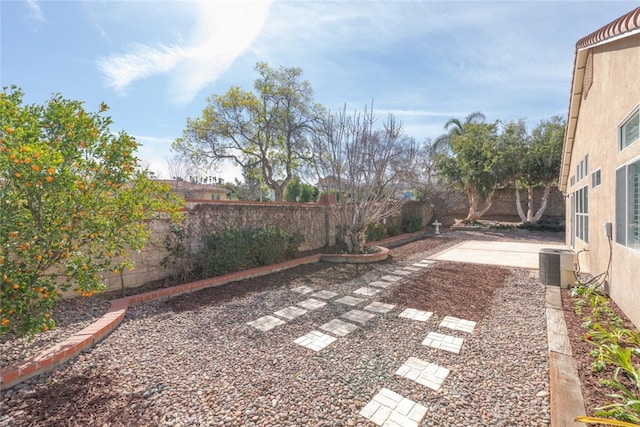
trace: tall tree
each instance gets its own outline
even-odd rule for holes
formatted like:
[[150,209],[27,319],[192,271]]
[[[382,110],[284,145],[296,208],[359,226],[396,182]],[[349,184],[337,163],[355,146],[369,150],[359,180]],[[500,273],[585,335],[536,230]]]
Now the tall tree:
[[360,252],[366,242],[366,231],[368,226],[394,214],[401,208],[402,202],[398,197],[414,168],[416,151],[414,141],[403,136],[402,127],[395,119],[393,115],[389,115],[381,128],[375,129],[374,124],[376,120],[373,110],[367,109],[362,113],[354,112],[352,116],[346,115],[346,106],[339,114],[327,114],[318,130],[314,143],[315,161],[319,180],[330,176],[340,192],[340,202],[331,205],[332,212],[341,228],[343,240],[349,252]]
[[81,295],[90,295],[105,288],[100,272],[116,272],[126,267],[133,267],[129,253],[143,247],[149,239],[148,220],[169,214],[177,219],[183,202],[169,193],[169,188],[149,179],[136,156],[138,143],[123,131],[117,134],[110,130],[111,119],[103,114],[108,108],[103,104],[97,113],[85,110],[82,102],[63,99],[60,95],[56,95],[42,105],[24,105],[22,91],[14,87],[0,93],[0,335],[12,331],[18,333],[34,333],[54,326],[51,311],[60,292],[74,285]]
[[[531,135],[516,153],[519,153],[520,162],[514,164],[519,166],[518,172],[515,176],[516,185],[515,186],[517,209],[520,217],[523,222],[537,223],[542,217],[547,207],[551,188],[559,175],[564,137],[565,125],[564,119],[559,116],[554,116],[547,120],[543,120],[532,130]],[[535,188],[543,188],[539,207],[535,211],[533,197]],[[527,190],[527,210],[526,215],[521,205],[520,194],[521,187]]]
[[490,209],[493,196],[497,187],[502,181],[498,165],[498,137],[496,124],[480,123],[466,123],[461,131],[450,137],[451,152],[439,155],[437,164],[440,175],[447,182],[452,184],[466,193],[469,205],[469,211],[465,221],[470,222],[477,221]]
[[302,80],[302,69],[281,67],[275,71],[265,63],[258,63],[256,67],[259,77],[254,84],[254,93],[234,86],[224,95],[215,95],[207,99],[208,104],[200,118],[188,120],[183,136],[174,142],[173,149],[188,156],[196,163],[214,163],[229,160],[245,169],[259,169],[262,182],[274,191],[276,201],[282,201],[284,190],[300,164],[310,160],[309,142],[314,125],[322,114],[322,106],[313,102],[313,91],[308,81]]

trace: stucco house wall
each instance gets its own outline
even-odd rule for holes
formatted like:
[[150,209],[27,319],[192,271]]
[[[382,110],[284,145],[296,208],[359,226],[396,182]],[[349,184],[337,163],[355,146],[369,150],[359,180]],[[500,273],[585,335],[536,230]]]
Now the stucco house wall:
[[[616,233],[624,233],[621,223],[616,220],[616,193],[623,190],[616,187],[616,171],[629,164],[640,160],[640,137],[625,148],[620,148],[620,127],[640,106],[640,7],[628,14],[579,41],[577,45],[568,121],[559,189],[567,195],[566,212],[567,224],[566,241],[578,254],[580,268],[595,275],[609,273],[606,289],[615,302],[636,325],[640,328],[640,247],[633,248],[616,240]],[[606,236],[605,223],[612,223],[612,237]],[[585,208],[580,209],[581,201],[587,201]],[[580,210],[587,211],[587,215],[581,215]],[[619,217],[622,210],[618,207]]]

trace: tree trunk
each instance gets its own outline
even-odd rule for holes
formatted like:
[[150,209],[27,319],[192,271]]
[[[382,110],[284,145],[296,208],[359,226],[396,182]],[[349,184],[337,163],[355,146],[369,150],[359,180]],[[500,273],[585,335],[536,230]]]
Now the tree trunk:
[[361,253],[365,245],[366,241],[366,232],[363,230],[357,230],[347,229],[344,233],[344,243],[346,244],[348,253]]
[[549,196],[551,188],[551,183],[546,183],[545,186],[541,202],[541,204],[538,210],[534,216],[533,217],[531,222],[536,223],[540,220],[544,213],[547,207],[548,203]]
[[534,203],[533,197],[534,195],[533,188],[534,187],[531,186],[527,187],[527,214],[526,218],[528,223],[532,222],[533,215]]
[[468,191],[469,205],[469,213],[465,221],[468,223],[477,221],[481,219],[483,215],[485,215],[492,206],[492,199],[494,195],[497,188],[497,185],[492,188],[491,191],[484,200],[482,208],[479,208],[479,199],[480,197],[478,193],[474,191]]
[[515,190],[515,194],[516,206],[517,212],[520,218],[520,219],[523,223],[526,222],[526,217],[524,212],[522,208],[520,194],[517,182],[514,182]]

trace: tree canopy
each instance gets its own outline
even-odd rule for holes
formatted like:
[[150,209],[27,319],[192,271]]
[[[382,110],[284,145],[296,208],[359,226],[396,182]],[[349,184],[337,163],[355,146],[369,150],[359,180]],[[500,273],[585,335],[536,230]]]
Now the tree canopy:
[[302,69],[281,67],[275,71],[265,63],[257,63],[256,70],[259,75],[254,84],[254,91],[245,91],[238,87],[231,87],[227,93],[210,97],[201,117],[188,120],[183,136],[174,142],[173,149],[188,156],[196,163],[230,161],[245,169],[258,169],[263,183],[274,191],[276,201],[282,201],[285,188],[303,162],[311,158],[309,143],[315,124],[322,114],[322,107],[313,101],[313,91],[309,82],[302,80]]
[[375,127],[376,118],[371,108],[361,113],[355,112],[350,116],[346,114],[346,107],[338,114],[327,113],[319,128],[314,141],[315,164],[319,180],[330,176],[340,194],[341,201],[331,205],[332,211],[341,229],[343,239],[349,252],[358,252],[362,250],[366,240],[367,227],[396,213],[402,205],[402,200],[397,197],[407,183],[415,165],[416,148],[413,140],[404,136],[401,124],[395,120],[394,115],[389,115],[380,128]]
[[132,266],[128,254],[143,247],[149,238],[148,219],[162,215],[178,219],[181,202],[168,193],[168,188],[151,181],[141,168],[135,154],[138,144],[132,137],[123,132],[116,134],[110,130],[111,119],[103,114],[108,108],[103,103],[97,113],[86,111],[82,102],[63,99],[60,95],[56,95],[42,105],[24,105],[22,90],[13,87],[0,93],[0,335],[12,331],[19,333],[34,333],[54,326],[51,310],[61,291],[75,284],[80,295],[90,295],[105,288],[100,272],[116,272]]
[[451,135],[450,140],[451,152],[438,155],[437,166],[440,174],[445,180],[467,194],[469,205],[469,211],[466,221],[476,221],[490,208],[493,195],[497,186],[503,180],[498,165],[498,136],[496,124],[468,122],[458,131]]

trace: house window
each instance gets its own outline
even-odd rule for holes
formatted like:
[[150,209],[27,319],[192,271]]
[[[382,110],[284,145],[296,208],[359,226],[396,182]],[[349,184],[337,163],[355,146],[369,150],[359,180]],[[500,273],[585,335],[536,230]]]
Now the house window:
[[589,172],[587,171],[589,170],[588,163],[588,154],[584,156],[584,157],[576,167],[576,177],[577,181],[579,181],[583,178],[587,176]]
[[635,249],[640,249],[640,160],[636,161],[620,168],[616,171],[616,211],[615,215],[616,223],[616,242],[622,245]]
[[570,186],[576,185],[575,184],[575,175],[574,175],[570,177]]
[[216,193],[215,193],[211,195],[211,199],[214,200],[220,200],[220,195]]
[[597,170],[593,172],[591,176],[592,180],[591,187],[592,185],[592,189],[601,185],[601,169],[597,169]]
[[577,237],[586,243],[588,243],[588,231],[589,227],[588,208],[588,186],[584,186],[575,192],[575,202],[576,206],[575,217],[576,226],[575,231]]
[[630,117],[623,122],[619,129],[619,139],[620,141],[619,146],[619,150],[623,149],[640,139],[640,109],[637,108],[630,116]]

